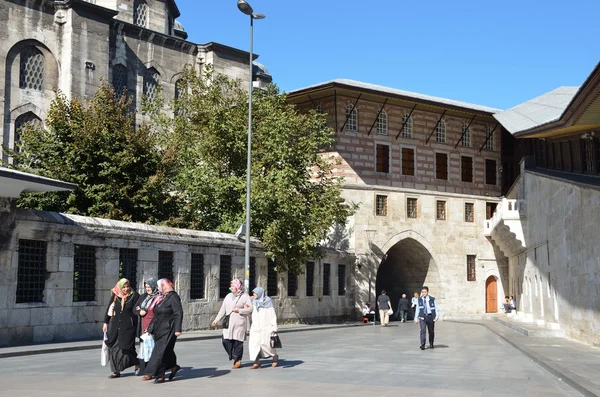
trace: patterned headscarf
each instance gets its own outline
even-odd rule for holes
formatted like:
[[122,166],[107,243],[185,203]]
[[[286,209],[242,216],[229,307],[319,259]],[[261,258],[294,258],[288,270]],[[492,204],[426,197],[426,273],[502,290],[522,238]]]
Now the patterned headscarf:
[[160,291],[159,291],[157,282],[155,278],[150,278],[145,281],[145,284],[152,288],[152,293],[147,296],[144,300],[140,306],[142,310],[147,310],[151,303],[154,298],[155,297],[160,294]]
[[242,282],[238,279],[235,279],[230,282],[233,284],[233,285],[237,290],[236,294],[240,294],[243,293],[243,286]]
[[[115,286],[111,291],[114,294],[121,299],[127,298],[127,297],[123,295],[122,290],[125,285],[131,285],[129,280],[125,278],[123,278],[119,280]],[[129,296],[134,294],[135,291],[131,288],[130,287],[130,291]]]
[[253,303],[255,307],[257,310],[263,308],[270,308],[274,307],[271,298],[265,295],[265,292],[263,288],[257,286],[253,291],[256,295],[256,299],[253,299]]
[[173,282],[166,278],[161,278],[163,279],[158,280],[157,285],[160,292],[160,293],[156,299],[155,304],[155,306],[158,306],[166,296],[169,292],[174,291],[174,287]]

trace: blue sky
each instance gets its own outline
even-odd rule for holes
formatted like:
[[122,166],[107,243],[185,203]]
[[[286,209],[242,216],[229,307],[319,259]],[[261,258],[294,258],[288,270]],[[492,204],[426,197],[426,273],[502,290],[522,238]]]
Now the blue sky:
[[[563,85],[581,85],[600,59],[600,0],[510,0],[496,1],[474,0],[369,0],[249,0],[255,11],[266,14],[266,19],[255,22],[254,48],[280,88],[287,91],[337,78],[347,78],[437,96],[505,109]],[[191,41],[201,43],[213,41],[247,50],[249,45],[249,20],[236,7],[237,0],[176,0],[182,15],[178,20],[183,23]]]

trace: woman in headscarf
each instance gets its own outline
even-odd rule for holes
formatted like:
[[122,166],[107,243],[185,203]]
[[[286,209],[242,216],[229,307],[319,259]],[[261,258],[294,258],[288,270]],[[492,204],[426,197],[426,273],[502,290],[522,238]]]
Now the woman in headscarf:
[[260,359],[272,357],[272,367],[276,367],[278,363],[278,357],[276,349],[271,347],[270,340],[272,334],[278,330],[276,313],[271,298],[266,296],[263,288],[257,286],[253,291],[251,298],[253,303],[254,309],[252,313],[252,324],[250,329],[249,346],[250,359],[254,360],[254,363],[250,369],[256,369],[261,368]]
[[112,379],[120,377],[120,372],[127,368],[135,365],[136,374],[139,373],[139,366],[135,346],[135,340],[137,328],[138,317],[134,310],[135,305],[139,297],[138,293],[132,289],[130,283],[126,278],[119,280],[113,289],[110,302],[106,312],[103,327],[103,332],[108,332],[108,339],[105,344],[109,347],[109,359],[113,373],[108,377]]
[[253,306],[248,294],[244,293],[241,281],[236,279],[230,282],[230,293],[225,297],[222,305],[215,319],[212,323],[213,327],[225,316],[229,314],[229,326],[223,329],[222,340],[223,345],[229,357],[229,360],[234,360],[233,369],[241,368],[241,362],[243,355],[243,343],[245,339],[249,316],[253,310]]
[[144,282],[145,291],[138,300],[134,311],[139,315],[138,328],[137,336],[142,340],[139,354],[141,371],[144,372],[145,367],[145,363],[149,361],[154,345],[154,341],[152,335],[147,332],[148,327],[154,317],[154,307],[158,300],[160,293],[156,278],[149,278]]
[[153,335],[155,344],[150,359],[146,365],[144,380],[149,380],[156,376],[155,383],[163,383],[165,380],[165,371],[170,368],[169,380],[172,380],[181,368],[177,363],[177,357],[174,351],[174,347],[178,336],[180,336],[182,331],[183,311],[179,295],[175,292],[173,284],[170,280],[164,278],[157,281],[157,284],[161,295],[158,295],[154,304],[154,317],[147,330],[147,331]]

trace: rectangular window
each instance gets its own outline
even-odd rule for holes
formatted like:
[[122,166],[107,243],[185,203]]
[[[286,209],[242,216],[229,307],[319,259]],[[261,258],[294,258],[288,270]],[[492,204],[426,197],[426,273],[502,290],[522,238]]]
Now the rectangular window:
[[497,170],[496,161],[494,160],[486,159],[485,162],[485,180],[487,185],[494,185],[494,187],[497,183]]
[[417,218],[418,216],[418,199],[414,198],[407,198],[407,218]]
[[494,149],[494,137],[493,128],[490,126],[488,126],[487,133],[486,150],[489,151],[493,151]]
[[342,264],[338,265],[338,295],[341,296],[345,296],[346,294],[346,290],[347,286],[346,281],[346,265],[340,265]]
[[[74,262],[73,285],[73,302],[95,301],[96,276],[96,247],[87,245],[74,245]],[[135,291],[135,284],[131,286]]]
[[376,195],[376,215],[379,216],[387,216],[387,196],[381,195]]
[[331,295],[331,266],[328,262],[323,265],[323,296],[327,296]]
[[497,207],[497,203],[486,203],[486,220],[488,220],[492,218],[494,214]]
[[124,278],[129,279],[131,286],[137,286],[137,273],[138,249],[120,248],[119,253],[119,259],[120,263],[119,268],[119,279]]
[[415,149],[411,148],[403,147],[401,149],[402,175],[409,176],[415,176]]
[[173,281],[173,251],[158,251],[158,279],[166,278]]
[[232,259],[230,255],[220,255],[219,276],[219,297],[222,299],[226,297],[229,293],[230,283],[232,279]]
[[473,182],[473,157],[461,156],[461,180],[464,182]]
[[297,292],[298,282],[297,275],[294,274],[290,272],[288,272],[288,295],[289,297],[293,297],[297,296]]
[[389,173],[390,163],[390,146],[383,144],[376,144],[376,172]]
[[474,204],[472,203],[465,203],[465,222],[474,222]]
[[256,287],[256,258],[254,257],[250,257],[250,261],[249,268],[250,266],[249,273],[249,289],[248,293],[251,294],[252,292]]
[[204,280],[204,259],[203,254],[197,253],[192,253],[191,256],[190,281],[190,299],[204,299],[205,295]]
[[476,256],[474,255],[467,255],[467,281],[476,281]]
[[436,153],[435,155],[436,167],[436,179],[443,180],[448,180],[448,155],[445,153]]
[[306,267],[306,295],[307,297],[314,296],[313,288],[314,282],[314,273],[315,263],[313,262],[307,262]]
[[446,220],[446,201],[440,201],[438,200],[436,204],[436,210],[437,208],[436,215],[436,219],[439,220]]
[[16,303],[20,303],[43,302],[46,276],[46,264],[47,244],[45,241],[27,240],[19,240],[18,257],[18,269],[17,280]]
[[270,259],[268,261],[267,288],[267,295],[273,297],[278,296],[278,285],[276,267],[276,262]]

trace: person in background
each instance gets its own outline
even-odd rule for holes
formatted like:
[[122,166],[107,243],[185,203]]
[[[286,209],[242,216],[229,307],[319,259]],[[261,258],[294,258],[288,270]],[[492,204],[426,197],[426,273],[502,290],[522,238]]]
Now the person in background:
[[137,336],[143,341],[140,347],[139,355],[141,372],[145,372],[145,364],[149,361],[154,345],[154,340],[151,334],[147,332],[148,327],[154,317],[154,306],[158,300],[160,293],[156,278],[149,278],[144,282],[145,292],[139,298],[134,310],[139,315]]
[[170,368],[169,380],[172,380],[181,368],[177,363],[177,357],[174,351],[175,342],[182,332],[183,312],[180,297],[174,290],[173,284],[169,279],[164,278],[157,281],[157,285],[160,292],[156,299],[154,306],[154,318],[146,330],[153,335],[155,344],[150,359],[147,364],[143,380],[147,381],[156,376],[154,383],[165,383],[165,371]]
[[391,302],[385,290],[381,290],[381,295],[377,299],[377,304],[380,316],[381,325],[387,328],[389,321],[389,311],[392,310]]
[[417,319],[418,311],[419,298],[419,294],[416,292],[414,292],[413,297],[411,300],[411,308],[413,308],[413,319]]
[[257,369],[261,368],[260,359],[272,357],[272,367],[278,366],[278,358],[277,349],[270,347],[271,335],[278,330],[276,313],[271,298],[267,297],[263,288],[258,286],[253,290],[253,294],[251,297],[254,308],[252,312],[252,322],[249,335],[249,349],[250,359],[255,361],[250,369]]
[[370,303],[365,303],[362,310],[363,320],[363,322],[368,322],[366,323],[374,322],[375,318],[375,313],[372,309]]
[[138,317],[134,310],[135,305],[139,297],[138,293],[132,289],[129,280],[124,278],[119,280],[113,289],[110,302],[106,312],[102,328],[103,332],[107,332],[108,339],[105,344],[109,347],[109,361],[113,372],[109,377],[110,379],[119,378],[122,371],[132,366],[135,366],[135,373],[139,374],[139,362],[136,351],[135,345]]
[[249,315],[253,312],[253,304],[248,294],[244,293],[241,281],[236,279],[230,282],[230,293],[225,297],[222,305],[215,319],[212,323],[213,328],[226,315],[230,315],[228,328],[223,328],[222,341],[224,348],[228,355],[230,360],[234,360],[233,369],[240,368],[243,355],[243,343],[246,337],[246,333]]
[[514,296],[511,295],[510,298],[510,303],[509,301],[512,310],[517,311],[516,306],[516,302]]
[[408,298],[407,300],[406,294],[402,294],[401,298],[399,299],[398,306],[398,319],[402,322],[406,322],[409,305]]

